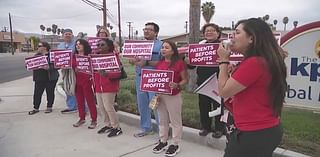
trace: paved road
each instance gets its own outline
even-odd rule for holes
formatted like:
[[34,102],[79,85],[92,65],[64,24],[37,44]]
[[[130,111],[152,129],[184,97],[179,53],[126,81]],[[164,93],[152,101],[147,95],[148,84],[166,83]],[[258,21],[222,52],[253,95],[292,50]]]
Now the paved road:
[[26,70],[24,64],[24,58],[28,56],[32,56],[34,54],[32,53],[15,53],[15,55],[11,55],[11,53],[0,53],[0,83],[2,83],[15,80],[18,79],[23,78],[27,76],[31,76],[32,74],[32,72]]

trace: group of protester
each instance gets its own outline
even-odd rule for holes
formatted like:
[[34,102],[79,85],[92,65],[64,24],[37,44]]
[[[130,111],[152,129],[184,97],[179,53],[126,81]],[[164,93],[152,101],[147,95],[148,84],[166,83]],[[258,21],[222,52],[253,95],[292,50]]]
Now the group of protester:
[[[198,135],[207,136],[211,131],[213,137],[219,138],[225,133],[228,140],[224,157],[271,157],[273,152],[280,142],[283,134],[280,119],[287,85],[286,80],[286,67],[284,61],[284,52],[277,43],[269,26],[262,19],[252,18],[239,21],[236,27],[231,44],[225,47],[220,41],[221,31],[218,25],[211,23],[206,24],[201,28],[205,39],[199,43],[220,43],[217,51],[219,67],[211,67],[191,66],[179,56],[177,46],[172,41],[162,41],[158,40],[159,26],[152,22],[146,23],[143,30],[145,39],[154,41],[151,60],[147,61],[140,58],[129,59],[130,64],[135,65],[136,77],[137,104],[140,115],[140,131],[133,136],[141,137],[158,132],[160,140],[152,151],[157,154],[166,150],[165,156],[175,156],[180,150],[179,144],[182,136],[182,107],[183,103],[181,92],[184,85],[188,83],[188,68],[196,68],[198,77],[197,84],[201,84],[213,74],[217,72],[219,94],[225,102],[217,102],[209,97],[199,94],[199,102],[201,129]],[[86,107],[87,104],[92,119],[88,129],[94,129],[97,124],[97,111],[94,99],[95,95],[99,109],[104,117],[105,126],[98,131],[98,133],[109,133],[108,137],[118,136],[122,133],[114,106],[115,98],[119,88],[120,71],[96,71],[92,76],[77,71],[73,68],[61,71],[67,98],[67,109],[60,112],[65,113],[79,111],[79,121],[72,125],[77,128],[85,123]],[[39,112],[39,108],[43,91],[46,90],[48,103],[45,113],[51,113],[54,100],[54,91],[59,74],[50,62],[49,66],[44,69],[34,70],[33,78],[35,82],[34,95],[34,109],[28,113],[31,115]],[[174,74],[173,80],[169,85],[173,90],[172,95],[140,91],[141,69],[148,69],[171,70]],[[72,43],[72,32],[69,28],[64,33],[65,41],[59,49],[73,49],[75,54],[86,55],[91,54],[91,49],[87,41],[83,39],[78,39]],[[106,37],[98,42],[98,54],[114,54],[120,63],[119,55],[112,40],[108,39],[109,33],[107,29],[103,28],[98,30],[97,37]],[[224,115],[215,116],[214,128],[212,130],[212,118],[207,114],[212,110],[217,108],[223,104],[227,110]],[[243,54],[244,58],[240,64],[235,67],[230,64],[230,57],[231,51]],[[49,55],[50,47],[47,42],[40,42],[37,55]],[[158,98],[158,107],[154,110],[150,109],[149,104],[156,94]],[[158,128],[152,128],[151,115],[153,111]],[[170,122],[172,129],[172,144],[168,144]],[[224,122],[220,119],[229,119]],[[91,89],[94,84],[94,90]]]

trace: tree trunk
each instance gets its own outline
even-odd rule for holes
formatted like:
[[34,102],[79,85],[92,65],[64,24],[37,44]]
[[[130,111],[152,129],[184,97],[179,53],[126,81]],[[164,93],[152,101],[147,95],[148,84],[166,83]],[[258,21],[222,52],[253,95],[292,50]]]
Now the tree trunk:
[[199,42],[200,32],[200,9],[201,0],[190,0],[189,13],[189,44],[192,43],[197,43]]
[[[188,35],[189,40],[189,44],[193,43],[197,43],[199,42],[200,34],[200,13],[201,7],[200,9],[201,0],[190,0],[189,13],[189,37]],[[189,81],[186,87],[186,90],[189,92],[193,92],[197,87],[196,83],[197,79],[196,68],[194,69],[188,69],[189,79]]]

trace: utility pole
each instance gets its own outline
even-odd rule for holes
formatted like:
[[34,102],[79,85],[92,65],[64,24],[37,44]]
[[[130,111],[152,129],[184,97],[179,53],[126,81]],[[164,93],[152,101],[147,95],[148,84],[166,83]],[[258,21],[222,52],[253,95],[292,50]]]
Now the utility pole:
[[118,0],[118,22],[119,36],[119,41],[120,49],[122,46],[122,42],[121,29],[121,25],[120,10],[120,0]]
[[129,31],[129,41],[131,38],[131,23],[134,23],[132,22],[126,22],[128,23]]
[[13,37],[12,30],[13,32],[12,27],[11,16],[9,12],[9,18],[10,30],[10,34],[11,46],[11,50],[13,56],[14,54],[14,50]]
[[103,25],[106,29],[107,27],[107,15],[106,4],[106,0],[103,0]]
[[185,21],[185,25],[186,33],[188,33],[188,21]]

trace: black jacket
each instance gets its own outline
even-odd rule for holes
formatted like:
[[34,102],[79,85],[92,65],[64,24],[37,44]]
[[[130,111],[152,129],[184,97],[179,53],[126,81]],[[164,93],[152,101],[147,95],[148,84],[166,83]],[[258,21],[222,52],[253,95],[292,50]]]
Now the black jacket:
[[[58,70],[54,68],[54,64],[52,63],[50,63],[50,55],[49,55],[50,53],[47,54],[48,57],[49,69],[45,70],[47,69],[41,69],[33,70],[33,81],[53,81],[58,80],[59,76],[59,74]],[[41,53],[37,53],[36,55],[35,53],[35,56],[42,55]]]

